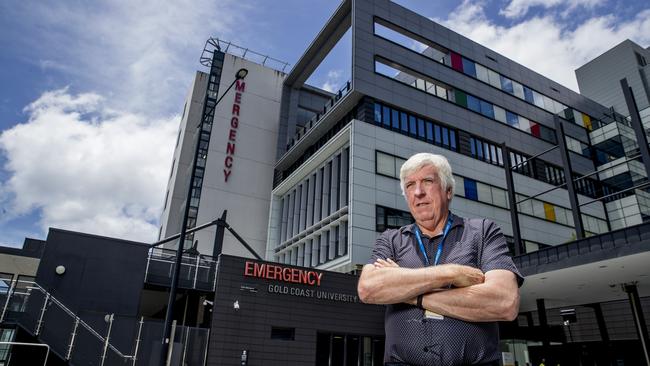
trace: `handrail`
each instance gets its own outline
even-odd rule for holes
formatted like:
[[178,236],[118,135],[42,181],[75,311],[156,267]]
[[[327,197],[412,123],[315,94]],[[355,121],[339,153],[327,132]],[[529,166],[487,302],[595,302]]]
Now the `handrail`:
[[[42,293],[47,296],[47,301],[51,302],[55,304],[68,315],[74,318],[78,318],[76,314],[73,312],[60,301],[53,296],[47,291],[37,283],[33,281],[17,281],[30,284],[31,286],[26,287],[31,290],[33,289],[38,290]],[[79,319],[79,324],[87,330],[91,334],[98,338],[101,342],[105,342],[105,337],[102,336],[91,327],[83,320]],[[115,352],[121,357],[126,359],[130,359],[134,356],[126,355],[113,346],[109,344],[108,347]]]

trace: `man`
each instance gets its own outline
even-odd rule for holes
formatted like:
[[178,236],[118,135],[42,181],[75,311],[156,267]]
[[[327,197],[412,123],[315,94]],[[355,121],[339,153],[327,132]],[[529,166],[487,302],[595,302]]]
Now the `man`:
[[386,339],[384,360],[387,365],[498,365],[498,321],[511,321],[517,317],[519,304],[518,286],[524,281],[510,258],[504,236],[494,223],[486,219],[465,219],[448,212],[454,189],[454,181],[450,165],[444,156],[420,152],[404,163],[400,171],[400,183],[410,211],[415,220],[414,224],[384,232],[377,240],[370,263],[364,266],[358,285],[359,298],[365,303],[386,304],[385,327]]

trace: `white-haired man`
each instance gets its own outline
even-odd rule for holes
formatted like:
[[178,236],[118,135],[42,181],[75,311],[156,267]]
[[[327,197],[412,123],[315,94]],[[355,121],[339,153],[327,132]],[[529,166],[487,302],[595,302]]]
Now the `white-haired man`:
[[504,236],[494,223],[486,219],[465,219],[450,213],[449,208],[454,191],[454,181],[450,165],[444,156],[420,152],[407,160],[399,171],[402,190],[415,223],[384,232],[377,240],[370,263],[364,266],[358,285],[359,296],[364,303],[387,304],[385,320],[386,339],[384,359],[385,365],[498,365],[499,353],[498,321],[511,321],[517,317],[519,304],[519,287],[523,281],[509,254]]

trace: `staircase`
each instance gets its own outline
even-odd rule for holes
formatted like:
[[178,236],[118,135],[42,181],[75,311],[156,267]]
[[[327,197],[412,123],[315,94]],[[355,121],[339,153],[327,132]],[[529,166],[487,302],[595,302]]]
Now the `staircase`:
[[107,315],[105,319],[107,323],[107,331],[105,335],[100,334],[53,296],[35,282],[13,280],[7,293],[0,293],[0,305],[2,309],[0,316],[0,324],[14,324],[28,333],[41,343],[49,345],[51,352],[70,365],[96,365],[101,366],[124,365],[136,365],[138,351],[143,320],[140,319],[136,341],[131,354],[126,354],[111,344],[111,332],[115,318],[113,314]]

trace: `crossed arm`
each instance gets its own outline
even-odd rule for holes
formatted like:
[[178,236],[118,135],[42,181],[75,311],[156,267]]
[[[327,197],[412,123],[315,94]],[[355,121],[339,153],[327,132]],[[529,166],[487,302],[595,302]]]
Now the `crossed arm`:
[[[400,267],[390,259],[380,260],[364,266],[358,285],[359,296],[363,302],[378,304],[392,304],[401,302],[416,305],[417,295],[423,295],[422,307],[436,313],[467,321],[511,321],[517,317],[519,305],[519,293],[515,275],[508,270],[491,270],[484,274],[476,268],[454,264],[445,264],[437,266],[412,269]],[[452,284],[455,288],[447,289]]]

